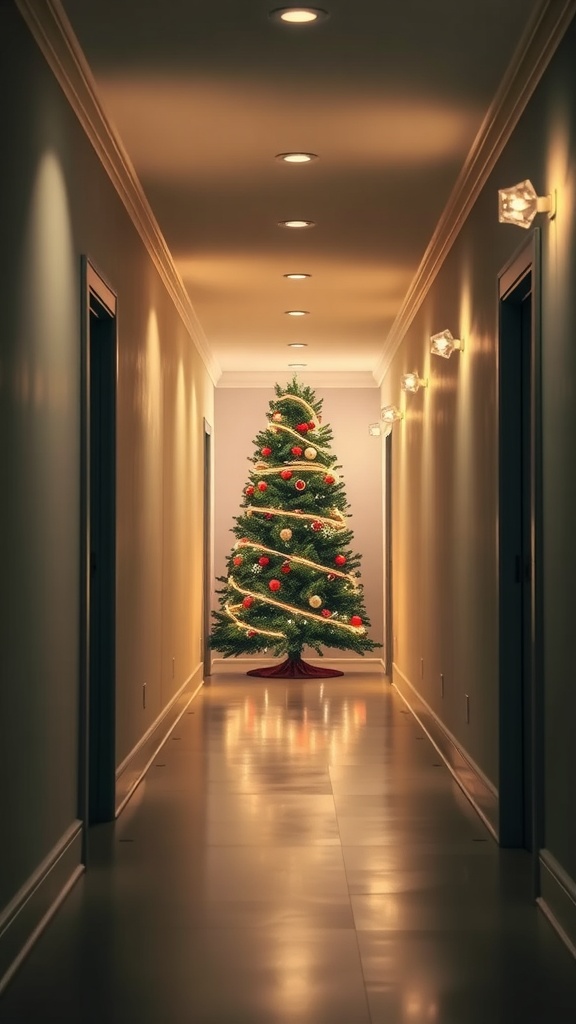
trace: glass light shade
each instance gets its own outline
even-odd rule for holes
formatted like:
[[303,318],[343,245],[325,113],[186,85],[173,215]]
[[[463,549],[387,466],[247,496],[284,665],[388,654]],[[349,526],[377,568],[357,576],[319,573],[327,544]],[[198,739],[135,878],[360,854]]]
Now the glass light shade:
[[424,378],[421,378],[417,372],[409,372],[411,373],[404,374],[401,379],[401,387],[403,391],[415,393],[422,387],[426,387],[428,384],[428,380]]
[[286,315],[295,317],[299,317],[309,315],[309,311],[303,310],[289,310],[285,311]]
[[389,405],[381,408],[381,419],[386,423],[391,424],[403,418],[403,412],[394,405]]
[[369,436],[381,436],[382,431],[381,426],[379,422],[376,422],[369,424]]
[[310,24],[328,17],[326,10],[309,7],[287,7],[276,9],[270,12],[270,16],[275,20],[294,25],[303,25]]
[[527,179],[511,187],[499,190],[498,194],[499,200],[499,222],[514,224],[525,229],[530,228],[536,214],[540,212],[552,213],[552,196],[538,196],[530,180]]
[[294,220],[287,220],[279,222],[279,226],[290,228],[306,228],[313,227],[315,223],[314,221],[308,220],[292,219]]
[[276,159],[283,162],[297,164],[310,162],[318,158],[317,154],[305,152],[287,152],[283,153],[277,154]]
[[311,277],[311,275],[307,273],[289,273],[282,275],[286,278],[292,280],[302,280],[307,279]]
[[455,350],[463,351],[463,342],[459,339],[455,339],[449,330],[445,330],[430,337],[430,350],[432,354],[448,359]]

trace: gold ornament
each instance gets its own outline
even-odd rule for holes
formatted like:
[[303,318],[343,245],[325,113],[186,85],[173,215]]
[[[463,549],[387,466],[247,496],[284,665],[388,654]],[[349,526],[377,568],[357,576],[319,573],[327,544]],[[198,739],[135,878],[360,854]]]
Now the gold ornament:
[[317,456],[317,450],[311,447],[305,448],[304,454],[305,458],[309,460],[314,460]]
[[279,412],[274,412],[272,416],[272,420],[276,422],[278,422],[282,421],[283,417],[281,413]]
[[292,537],[292,530],[288,528],[283,528],[280,532],[279,536],[283,541],[288,542]]
[[317,595],[312,595],[309,600],[309,603],[312,608],[319,608],[322,604],[322,598]]

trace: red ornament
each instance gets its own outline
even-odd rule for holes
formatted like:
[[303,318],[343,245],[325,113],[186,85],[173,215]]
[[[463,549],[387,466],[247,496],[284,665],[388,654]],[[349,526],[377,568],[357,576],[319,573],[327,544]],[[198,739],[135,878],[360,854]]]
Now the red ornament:
[[258,560],[259,565],[264,567],[268,565],[270,560],[267,556],[261,556]]
[[233,561],[234,565],[239,566],[243,563],[243,557],[238,555],[234,557]]
[[308,423],[301,423],[296,425],[296,430],[301,433],[304,434],[308,432],[309,428],[309,427]]
[[269,589],[274,592],[279,591],[281,587],[281,583],[280,581],[276,579],[272,579],[269,583]]
[[242,604],[244,608],[250,608],[253,603],[253,598],[249,596],[247,596],[243,598]]
[[264,481],[259,481],[257,485],[258,489],[260,492],[264,492],[267,490],[268,486],[266,482]]
[[290,572],[291,571],[291,567],[289,563],[284,563],[281,567],[281,572],[285,573],[286,574]]
[[261,450],[261,454],[264,456],[268,456],[272,453],[272,449],[269,447],[263,447]]
[[265,514],[265,519],[269,520],[273,518],[273,514],[268,512],[268,513]]
[[329,485],[334,484],[335,482],[335,477],[331,474],[326,474],[324,478],[324,482]]
[[299,457],[303,454],[303,449],[299,446],[295,446],[291,448],[291,452],[294,456]]
[[316,425],[315,425],[314,421],[309,421],[307,425],[309,430],[314,430]]
[[361,617],[357,615],[353,615],[350,619],[350,624],[353,626],[358,627],[362,625],[362,619]]
[[281,479],[286,480],[286,481],[290,480],[293,474],[291,470],[285,469],[280,472]]
[[247,496],[252,496],[255,492],[255,487],[251,485],[247,487],[246,486],[245,493]]
[[324,608],[325,609],[322,609],[321,615],[325,618],[330,618],[332,614],[328,609]]
[[335,558],[334,560],[336,565],[342,566],[347,563],[346,562],[346,558],[342,554],[338,554]]
[[252,629],[247,631],[247,637],[252,638],[255,636],[256,636],[256,631]]
[[295,488],[299,491],[303,491],[306,487],[306,482],[300,479],[295,482]]
[[323,526],[322,522],[318,521],[314,521],[312,524],[312,529],[317,532],[318,531],[322,530]]

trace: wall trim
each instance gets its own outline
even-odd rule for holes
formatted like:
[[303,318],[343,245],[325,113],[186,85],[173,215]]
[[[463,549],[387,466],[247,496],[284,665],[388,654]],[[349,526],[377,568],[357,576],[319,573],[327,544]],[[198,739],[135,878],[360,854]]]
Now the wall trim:
[[118,135],[110,123],[98,97],[95,80],[70,23],[59,0],[15,0],[19,11],[58,82],[139,234],[214,384],[216,384],[222,370],[213,354],[160,228],[146,197],[133,165]]
[[[348,669],[356,674],[372,673],[377,672],[385,676],[385,666],[382,658],[353,657],[349,658],[315,657],[305,657],[308,663],[344,670]],[[212,674],[243,674],[250,669],[263,667],[278,660],[273,657],[260,657],[239,656],[230,658],[218,657],[212,659]]]
[[495,840],[498,841],[499,802],[497,789],[463,748],[437,715],[397,666],[392,664],[392,682],[399,694],[426,734],[458,784]]
[[[399,311],[385,340],[382,355],[374,370],[374,377],[380,385],[400,345],[480,193],[509,139],[576,13],[576,0],[541,0],[527,23],[522,37],[470,150]],[[497,215],[495,195],[494,210],[495,219]]]
[[[50,852],[16,894],[0,916],[0,995],[4,990],[38,938],[84,870],[82,862],[82,822],[75,819]],[[4,841],[9,843],[10,837],[6,836]]]
[[[314,372],[299,371],[296,375],[302,384],[315,388],[369,388],[374,389],[378,387],[374,374],[370,371],[336,371]],[[273,371],[224,371],[219,378],[217,384],[218,388],[272,388],[285,374],[287,382],[292,379],[293,373],[284,369]]]
[[541,894],[536,902],[572,955],[576,960],[576,882],[569,875],[548,849],[541,849],[539,853]]
[[202,664],[199,664],[133,749],[116,769],[116,817],[120,814],[144,776],[161,747],[189,705],[203,685]]

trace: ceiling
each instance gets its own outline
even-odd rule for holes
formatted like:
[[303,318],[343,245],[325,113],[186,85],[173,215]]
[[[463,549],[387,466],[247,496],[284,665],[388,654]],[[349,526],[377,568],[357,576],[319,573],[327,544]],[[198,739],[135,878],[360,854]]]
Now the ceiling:
[[[341,373],[376,382],[378,365],[389,333],[474,140],[511,59],[536,0],[326,0],[327,18],[314,24],[290,26],[269,17],[276,3],[259,0],[97,0],[62,0],[64,8],[95,77],[98,95],[132,162],[188,292],[222,382],[241,373],[285,373],[295,361],[308,364],[300,376]],[[289,151],[311,152],[319,157],[307,164],[287,164],[274,158]],[[278,222],[294,218],[315,221],[314,228],[281,228]],[[312,275],[301,282],[284,278],[290,271]],[[288,310],[307,310],[307,316],[287,316]],[[289,349],[289,342],[304,342],[305,349]]]

